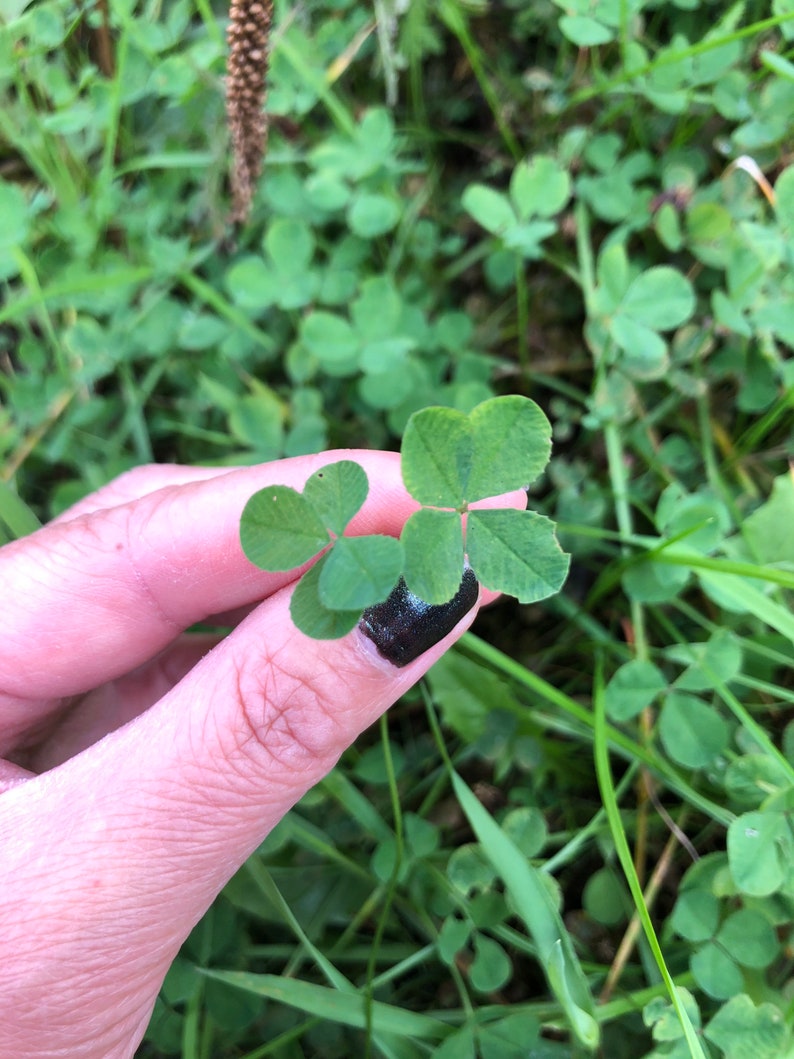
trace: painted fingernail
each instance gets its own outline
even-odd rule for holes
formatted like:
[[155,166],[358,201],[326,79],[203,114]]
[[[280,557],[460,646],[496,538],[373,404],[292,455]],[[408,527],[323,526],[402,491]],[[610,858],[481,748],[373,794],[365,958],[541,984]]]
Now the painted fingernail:
[[446,636],[477,602],[479,591],[478,583],[472,569],[466,568],[457,593],[449,602],[439,605],[428,604],[409,591],[402,577],[386,601],[365,610],[359,624],[360,629],[375,645],[381,655],[397,667],[404,667]]

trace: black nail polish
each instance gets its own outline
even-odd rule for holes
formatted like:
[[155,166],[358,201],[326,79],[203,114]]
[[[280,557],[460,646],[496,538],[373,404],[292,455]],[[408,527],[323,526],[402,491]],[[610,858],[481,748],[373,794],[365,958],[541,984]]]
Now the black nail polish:
[[381,655],[397,667],[405,666],[441,640],[477,602],[479,591],[478,583],[472,569],[466,568],[457,593],[449,602],[439,605],[428,604],[409,591],[402,577],[386,601],[364,610],[359,626],[366,636],[372,640]]

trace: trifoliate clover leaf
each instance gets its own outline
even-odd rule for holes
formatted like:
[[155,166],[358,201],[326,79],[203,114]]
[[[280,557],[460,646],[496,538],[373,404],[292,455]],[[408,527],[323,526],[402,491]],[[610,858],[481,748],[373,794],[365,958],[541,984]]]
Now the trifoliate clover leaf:
[[731,997],[719,1010],[706,1027],[705,1037],[723,1051],[725,1059],[745,1059],[748,1055],[757,1059],[773,1059],[787,1054],[790,1042],[790,1034],[784,1013],[774,1004],[767,1002],[756,1005],[751,997],[744,992]]

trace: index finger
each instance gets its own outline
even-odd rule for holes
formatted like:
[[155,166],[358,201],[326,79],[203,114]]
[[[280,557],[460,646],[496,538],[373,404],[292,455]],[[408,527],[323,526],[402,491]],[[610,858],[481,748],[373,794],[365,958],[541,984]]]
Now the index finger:
[[417,506],[402,486],[398,453],[353,450],[298,457],[155,490],[133,501],[85,513],[44,527],[35,533],[0,549],[0,581],[11,604],[0,611],[0,695],[28,700],[61,697],[81,693],[134,668],[166,646],[181,631],[206,617],[261,600],[295,579],[296,572],[268,573],[254,567],[243,554],[239,541],[239,519],[246,501],[257,489],[276,483],[301,489],[312,472],[339,458],[353,458],[362,465],[370,481],[369,496],[351,524],[351,532],[398,535],[404,521]]

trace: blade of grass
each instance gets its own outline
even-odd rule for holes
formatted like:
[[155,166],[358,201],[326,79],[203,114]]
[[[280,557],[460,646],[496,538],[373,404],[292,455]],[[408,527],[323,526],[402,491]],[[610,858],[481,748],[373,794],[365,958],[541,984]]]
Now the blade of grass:
[[679,50],[670,51],[640,66],[628,70],[596,85],[581,89],[570,96],[567,102],[567,109],[573,110],[591,98],[601,95],[607,96],[613,89],[621,87],[662,67],[693,58],[730,43],[762,35],[794,18],[794,13],[787,12],[779,15],[755,22],[718,38],[714,37]]
[[592,994],[564,925],[551,890],[542,873],[531,864],[512,840],[498,825],[455,770],[443,740],[438,720],[430,699],[426,696],[427,716],[437,744],[449,774],[456,797],[481,845],[483,852],[502,879],[516,909],[538,950],[538,956],[552,991],[563,1009],[574,1035],[583,1046],[592,1051],[598,1046],[600,1034]]
[[[366,1028],[365,998],[357,993],[340,992],[327,987],[270,974],[256,974],[234,971],[203,970],[202,974],[255,995],[268,998],[330,1021],[362,1030]],[[450,1028],[438,1019],[376,1001],[372,1005],[372,1019],[375,1032],[394,1035],[399,1038],[414,1037],[424,1040],[441,1040],[450,1034]]]
[[0,468],[0,480],[6,482],[10,481],[44,437],[64,412],[76,394],[76,389],[64,390],[54,398],[46,410],[44,418],[18,442],[13,452],[8,455]]
[[[576,831],[572,839],[564,844],[558,851],[547,859],[543,866],[543,870],[549,874],[553,874],[560,868],[573,862],[579,851],[593,841],[596,835],[603,830],[606,819],[606,813],[602,806],[594,815],[588,823]],[[637,763],[632,763],[628,767],[617,788],[618,797],[622,797],[623,793],[632,787],[636,780]]]
[[590,614],[583,610],[579,604],[562,592],[544,602],[544,606],[552,612],[563,617],[566,622],[577,626],[588,641],[605,649],[618,661],[624,662],[630,660],[633,656],[631,649],[624,643],[616,640],[609,630],[602,625]]
[[[495,668],[546,701],[559,708],[589,730],[594,728],[594,719],[592,713],[573,699],[504,653],[470,633],[466,633],[461,641],[462,645],[472,653],[488,662]],[[724,826],[728,826],[734,818],[734,814],[699,793],[663,758],[650,748],[641,745],[611,725],[607,725],[607,732],[610,745],[630,760],[641,761],[687,801]]]
[[[413,969],[422,965],[436,956],[436,946],[430,944],[418,949],[409,956],[401,959],[385,971],[373,978],[372,984],[374,990],[407,974]],[[384,959],[394,959],[394,955],[389,955],[395,948],[395,946],[381,947],[377,956]]]
[[312,89],[325,106],[338,128],[343,132],[351,136],[355,135],[356,125],[355,120],[350,112],[330,86],[326,72],[312,67],[306,60],[295,40],[295,32],[289,31],[273,37],[273,51],[278,51],[290,65],[300,80]]
[[[782,753],[749,711],[728,688],[719,675],[702,660],[698,660],[689,643],[679,633],[675,623],[664,615],[659,615],[659,622],[666,631],[671,642],[677,642],[680,649],[686,649],[693,663],[697,662],[711,681],[713,689],[749,733],[757,744],[775,759],[794,784],[794,767]],[[794,694],[775,684],[737,674],[731,678],[731,682],[759,691],[785,702],[794,702]],[[702,626],[712,636],[722,627],[704,619],[699,612],[679,602],[679,609],[686,614],[691,621]],[[746,637],[741,637],[743,653],[757,651],[759,647]],[[772,659],[777,664],[788,667],[791,660],[772,651]]]
[[10,485],[0,479],[0,519],[9,529],[13,538],[23,537],[35,531],[41,525],[36,515],[11,487]]
[[208,168],[217,161],[215,157],[211,152],[189,151],[175,151],[171,152],[161,152],[132,157],[115,169],[116,178],[136,173],[157,170],[196,170]]
[[[794,572],[767,565],[725,558],[717,558],[672,548],[673,542],[662,542],[654,541],[653,546],[649,548],[648,553],[654,560],[663,564],[685,566],[696,572],[706,571],[716,575],[742,577],[779,585],[789,589],[794,589]],[[647,543],[648,538],[633,538],[639,540]]]
[[226,44],[223,31],[220,26],[219,21],[208,0],[195,0],[196,8],[200,15],[202,22],[209,37],[217,46],[222,47]]
[[117,371],[120,384],[120,391],[123,397],[125,410],[124,418],[128,421],[130,433],[138,461],[142,463],[149,463],[154,461],[154,455],[148,428],[142,393],[137,381],[128,363],[122,362],[118,367]]
[[[629,501],[629,484],[626,470],[627,466],[617,418],[604,422],[603,429],[610,483],[618,528],[624,540],[629,538],[633,531],[632,511]],[[595,270],[588,212],[583,202],[578,202],[575,208],[577,223],[577,254],[582,282],[583,295],[589,316],[595,317]],[[645,628],[645,613],[642,604],[634,599],[629,599],[629,606],[635,656],[641,660],[648,660],[648,649]],[[597,377],[602,380],[606,369],[606,357],[600,357],[595,364]],[[629,546],[623,542],[621,549],[624,555],[628,554]]]
[[279,913],[312,958],[329,983],[338,990],[355,992],[355,987],[325,956],[314,944],[305,932],[267,870],[258,858],[252,857],[246,862],[245,869],[265,898]]
[[384,713],[380,719],[380,731],[394,823],[394,861],[391,874],[386,884],[383,903],[377,922],[365,974],[366,1028],[366,1040],[365,1059],[369,1059],[374,1035],[374,981],[377,958],[391,907],[393,903],[404,855],[403,818],[389,738],[387,717]]
[[335,800],[359,826],[363,833],[368,834],[378,841],[385,841],[393,837],[393,832],[375,807],[356,786],[352,783],[341,769],[337,768],[321,781],[319,788]]
[[[390,1059],[398,1059],[388,1040],[384,1039],[384,1034],[390,1032],[380,1027],[377,1017],[376,1004],[372,999],[372,983],[377,952],[377,939],[373,944],[368,966],[369,972],[367,979],[369,986],[362,996],[355,987],[314,944],[305,932],[267,870],[258,858],[250,858],[244,868],[254,881],[267,901],[273,906],[296,936],[330,984],[339,993],[349,996],[361,997],[363,1003],[364,1021],[368,1044],[370,1040]],[[291,978],[284,977],[281,981],[294,983],[298,987],[308,985]],[[384,916],[388,913],[389,901],[387,897]],[[317,1014],[316,1010],[308,1007],[307,1011]]]
[[710,678],[715,691],[756,743],[771,757],[775,760],[794,786],[794,766],[778,748],[763,728],[752,716],[749,712],[711,668],[701,662],[703,672]]
[[648,942],[666,986],[672,1003],[682,1027],[692,1059],[707,1059],[683,1004],[677,988],[669,971],[648,911],[621,819],[609,758],[603,675],[599,661],[596,669],[594,687],[594,750],[596,773],[603,803],[618,856]]
[[290,839],[303,848],[310,850],[318,854],[325,860],[335,863],[343,870],[357,877],[371,882],[371,874],[357,861],[344,855],[321,829],[302,817],[297,811],[293,810],[285,819],[284,825]]
[[745,579],[734,574],[715,573],[705,570],[699,570],[698,575],[703,585],[710,585],[723,598],[729,598],[734,605],[750,613],[794,643],[794,615],[782,606],[772,600]]
[[[122,267],[89,276],[83,272],[75,282],[60,281],[35,290],[27,295],[14,298],[0,309],[0,324],[26,319],[31,310],[38,308],[50,301],[92,293],[100,293],[125,285],[134,286],[145,283],[152,278],[152,268],[148,267]],[[135,297],[131,293],[130,301]]]
[[437,9],[439,16],[453,35],[457,38],[470,64],[485,99],[496,123],[506,147],[516,162],[522,157],[522,149],[511,129],[505,120],[502,112],[504,108],[488,76],[480,50],[473,37],[459,4],[451,0],[442,0]]
[[14,70],[14,84],[17,95],[17,105],[12,107],[8,94],[4,99],[4,104],[0,109],[0,132],[4,141],[24,158],[43,186],[51,190],[57,201],[73,206],[80,198],[80,167],[66,145],[63,137],[52,135],[44,125],[45,112],[34,101],[22,61]]
[[122,103],[123,89],[128,79],[127,68],[130,22],[123,14],[118,23],[115,50],[115,68],[107,100],[107,125],[103,137],[103,149],[92,200],[103,210],[109,209],[112,201],[110,191],[114,178],[114,167],[122,113]]
[[288,1053],[282,1050],[288,1045],[298,1040],[310,1030],[317,1026],[321,1020],[315,1017],[310,1017],[280,1034],[260,1047],[241,1055],[238,1059],[265,1059],[270,1055],[287,1055]]
[[[142,377],[134,380],[130,376],[129,368],[126,364],[125,393],[127,384],[131,386],[129,397],[125,400],[124,413],[118,426],[108,440],[107,447],[108,451],[121,451],[128,437],[133,436],[140,451],[145,451],[141,446],[151,445],[148,439],[148,430],[145,415],[146,406],[162,377],[169,370],[169,360],[163,357],[154,362]],[[146,463],[152,460],[153,454],[147,458]]]
[[[753,637],[743,636],[741,640],[744,651],[775,666],[792,667],[792,652],[787,653],[756,641]],[[720,623],[708,619],[701,611],[680,598],[675,601],[675,609],[695,626],[701,625],[711,636],[723,627]],[[780,690],[776,685],[770,685],[767,690],[775,689]]]
[[249,320],[241,311],[236,308],[212,286],[191,272],[184,271],[179,274],[179,281],[186,287],[198,298],[212,309],[220,316],[226,319],[257,343],[261,347],[269,353],[275,352],[275,345],[273,339]]
[[539,960],[547,976],[550,987],[565,1012],[574,1035],[584,1047],[594,1051],[599,1042],[599,1030],[593,997],[551,891],[540,872],[525,858],[521,851],[490,815],[459,775],[452,770],[451,781],[457,798],[486,856],[501,877],[517,911],[537,947]]
[[[642,989],[632,990],[630,994],[607,1002],[599,1006],[599,1016],[603,1026],[628,1014],[634,1014],[648,1003],[658,997],[664,997],[667,993],[667,985],[661,982]],[[696,987],[694,976],[688,971],[676,976],[673,980],[677,989],[685,989],[690,990]]]
[[57,368],[65,377],[69,377],[70,367],[69,359],[50,315],[50,311],[43,293],[33,261],[18,247],[13,250],[13,257],[17,265],[19,272],[31,296],[32,301],[37,310],[38,322],[49,339]]

